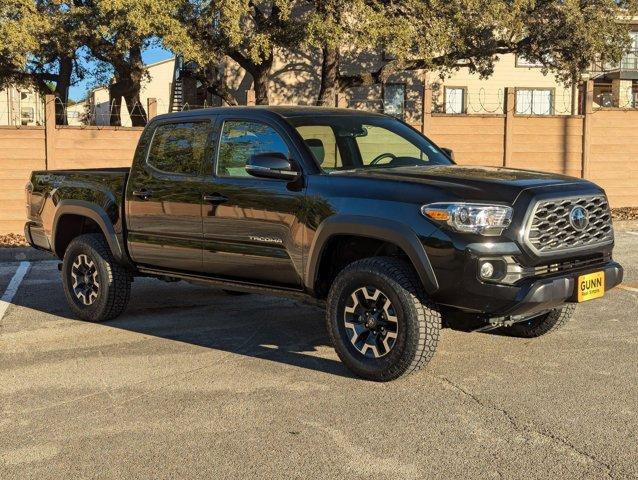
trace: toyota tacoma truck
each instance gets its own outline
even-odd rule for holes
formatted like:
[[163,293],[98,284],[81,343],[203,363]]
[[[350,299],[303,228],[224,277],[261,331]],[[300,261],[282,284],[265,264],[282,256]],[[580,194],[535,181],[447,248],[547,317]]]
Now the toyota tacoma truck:
[[434,356],[441,327],[470,322],[479,330],[499,329],[517,337],[537,337],[554,331],[570,320],[577,304],[600,297],[622,281],[623,268],[612,259],[614,236],[608,199],[601,187],[582,179],[525,170],[455,165],[452,151],[440,147],[397,118],[351,110],[302,107],[239,107],[196,110],[159,116],[150,121],[140,137],[131,168],[35,171],[26,187],[28,220],[24,232],[31,245],[59,257],[65,296],[74,314],[87,321],[107,321],[125,311],[134,276],[212,284],[230,292],[263,293],[310,299],[326,306],[326,329],[339,357],[356,375],[376,381],[389,381],[419,369]]

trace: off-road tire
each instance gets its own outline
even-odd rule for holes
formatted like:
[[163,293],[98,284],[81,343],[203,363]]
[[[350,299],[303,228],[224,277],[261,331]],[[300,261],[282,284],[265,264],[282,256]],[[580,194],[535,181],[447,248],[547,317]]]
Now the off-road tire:
[[512,336],[524,338],[532,338],[537,337],[554,332],[562,327],[570,320],[574,313],[575,309],[575,305],[566,305],[562,307],[551,311],[542,315],[523,322],[516,323],[509,327],[504,327],[503,332]]
[[[327,329],[333,345],[341,361],[358,376],[375,381],[390,381],[419,370],[423,366],[433,357],[437,346],[441,325],[441,316],[436,306],[428,301],[418,276],[411,265],[400,259],[389,257],[373,257],[354,262],[342,270],[334,280],[327,299],[326,318]],[[398,331],[394,345],[385,356],[378,358],[369,358],[356,349],[348,338],[344,325],[345,308],[353,292],[362,285],[380,289],[393,304],[398,320]]]
[[[84,234],[72,240],[65,253],[62,268],[62,276],[65,295],[73,313],[83,320],[94,322],[103,322],[119,316],[125,309],[129,301],[132,277],[129,270],[115,262],[105,238],[100,234]],[[71,273],[74,264],[80,255],[85,255],[95,267],[99,281],[99,289],[96,297],[92,304],[86,305],[78,298],[73,288],[74,280]]]

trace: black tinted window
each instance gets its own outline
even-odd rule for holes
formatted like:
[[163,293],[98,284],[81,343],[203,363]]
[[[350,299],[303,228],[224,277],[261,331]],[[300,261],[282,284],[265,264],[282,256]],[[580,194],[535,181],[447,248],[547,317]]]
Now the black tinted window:
[[160,125],[155,131],[147,161],[152,166],[164,172],[187,174],[197,174],[204,159],[207,139],[209,132],[209,122],[185,122]]
[[277,132],[269,126],[261,123],[248,121],[228,121],[224,123],[220,142],[217,166],[217,175],[222,176],[249,176],[244,167],[252,155],[259,153],[280,153],[288,157],[289,152],[285,142]]
[[[397,119],[375,115],[369,116],[363,113],[355,115],[325,115],[292,117],[287,120],[295,127],[310,149],[323,171],[330,172],[335,170],[367,168],[388,168],[412,166],[449,165],[453,163],[442,151],[422,135]],[[333,137],[334,146],[328,140]],[[338,161],[335,157],[336,152],[339,152]],[[331,130],[333,135],[327,135]]]

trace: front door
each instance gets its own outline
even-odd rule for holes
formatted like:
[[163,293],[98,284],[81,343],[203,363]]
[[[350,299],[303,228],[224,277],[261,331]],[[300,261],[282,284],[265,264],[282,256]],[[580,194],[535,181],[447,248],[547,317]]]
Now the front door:
[[202,181],[201,169],[205,160],[210,161],[209,139],[212,128],[211,119],[193,120],[189,119],[160,123],[153,132],[148,151],[143,159],[136,159],[127,188],[127,204],[128,246],[131,257],[137,264],[174,270],[202,271]]
[[255,178],[246,173],[245,166],[252,154],[271,152],[281,153],[294,160],[286,134],[273,124],[246,118],[228,117],[219,121],[219,137],[216,162],[213,175],[204,187],[203,222],[204,241],[203,258],[205,271],[215,276],[232,279],[279,286],[300,287],[302,282],[302,226],[299,221],[304,193],[302,179],[295,181]]

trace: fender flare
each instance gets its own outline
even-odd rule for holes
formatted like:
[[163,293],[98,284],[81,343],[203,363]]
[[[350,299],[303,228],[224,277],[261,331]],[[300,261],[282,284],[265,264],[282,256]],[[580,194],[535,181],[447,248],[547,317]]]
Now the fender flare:
[[128,258],[122,247],[114,228],[113,222],[104,209],[90,202],[79,200],[61,200],[57,206],[55,216],[53,221],[52,236],[51,242],[53,250],[57,256],[56,238],[57,240],[57,227],[62,216],[69,214],[87,217],[96,222],[106,239],[112,254],[117,263],[128,264]]
[[349,235],[367,237],[389,242],[398,246],[407,254],[419,277],[426,292],[430,295],[436,292],[439,287],[435,274],[426,252],[416,233],[408,226],[399,222],[374,217],[354,215],[339,215],[330,217],[322,222],[318,228],[309,251],[305,282],[308,289],[314,291],[320,263],[326,245],[331,238],[338,235]]

